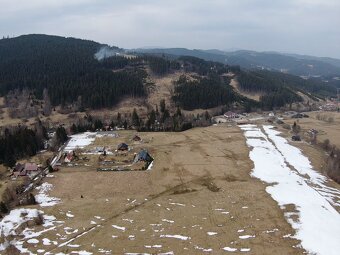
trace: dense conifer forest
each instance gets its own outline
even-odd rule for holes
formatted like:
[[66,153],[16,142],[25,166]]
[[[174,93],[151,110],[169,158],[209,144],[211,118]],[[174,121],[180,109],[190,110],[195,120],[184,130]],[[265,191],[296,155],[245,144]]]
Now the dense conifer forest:
[[229,84],[228,79],[223,79],[216,75],[210,75],[205,78],[198,78],[194,80],[190,80],[184,76],[181,76],[179,80],[176,82],[175,93],[173,98],[183,109],[188,110],[199,108],[205,109],[215,107],[221,105],[229,105],[235,101],[237,97]]
[[296,76],[278,72],[264,71],[243,71],[238,74],[238,79],[241,89],[245,91],[256,92],[277,92],[278,90],[282,90],[282,88],[292,88],[299,91],[306,91],[310,93],[316,94],[320,96],[333,96],[336,92],[336,87],[331,84],[329,85],[317,79],[309,79],[307,80]]
[[[148,75],[147,70],[151,71],[154,75],[161,76],[178,71],[198,75],[194,80],[189,80],[183,77],[177,81],[173,97],[178,106],[184,109],[209,108],[221,105],[229,105],[234,102],[239,102],[250,107],[261,107],[265,109],[270,109],[301,101],[301,97],[296,94],[297,90],[314,95],[318,97],[334,96],[336,89],[332,82],[327,83],[315,78],[306,80],[296,76],[277,72],[253,70],[242,70],[237,66],[229,66],[218,62],[206,61],[196,57],[188,56],[174,56],[159,54],[138,54],[126,56],[124,50],[118,48],[100,44],[92,41],[44,35],[29,35],[13,38],[0,39],[0,96],[10,95],[9,99],[15,99],[20,93],[15,91],[27,91],[37,99],[47,99],[51,106],[76,104],[78,109],[96,109],[113,106],[125,97],[147,97],[145,86]],[[263,96],[258,104],[250,100],[246,100],[230,87],[228,73],[232,73],[239,82],[241,90],[252,92],[261,92]],[[98,60],[96,53],[108,50],[105,58]],[[50,107],[46,107],[46,112],[50,112]]]
[[10,90],[27,88],[34,91],[37,98],[42,98],[42,92],[46,87],[53,105],[72,103],[81,95],[83,107],[98,108],[111,106],[117,103],[122,96],[144,96],[143,79],[146,75],[140,70],[136,68],[131,70],[123,70],[119,72],[112,72],[111,68],[122,68],[126,65],[126,61],[121,58],[115,58],[101,62],[94,58],[94,54],[100,49],[101,45],[95,42],[76,39],[41,35],[32,35],[9,39],[4,39],[0,40],[0,95],[6,95]]

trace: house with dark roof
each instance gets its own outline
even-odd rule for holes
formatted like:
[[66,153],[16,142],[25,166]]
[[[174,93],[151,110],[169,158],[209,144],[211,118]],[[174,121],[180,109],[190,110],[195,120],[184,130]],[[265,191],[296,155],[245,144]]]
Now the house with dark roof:
[[140,137],[137,135],[136,135],[131,139],[134,141],[141,141],[141,137]]
[[24,164],[18,163],[17,163],[14,168],[13,171],[14,172],[21,172],[24,168]]
[[134,159],[134,163],[136,163],[140,161],[147,162],[152,162],[153,160],[153,159],[150,154],[149,154],[147,150],[142,150],[137,154],[136,155]]
[[126,143],[122,143],[118,145],[117,150],[121,151],[125,151],[129,149],[128,145]]

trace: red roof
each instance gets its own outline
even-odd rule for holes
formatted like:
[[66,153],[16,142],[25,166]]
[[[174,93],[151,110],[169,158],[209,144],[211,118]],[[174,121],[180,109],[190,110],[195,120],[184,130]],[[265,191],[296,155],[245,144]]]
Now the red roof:
[[25,165],[24,170],[27,171],[38,171],[38,167],[37,164],[33,163],[25,163]]
[[228,117],[234,117],[238,116],[238,114],[230,111],[227,112],[223,114],[225,115],[223,116]]

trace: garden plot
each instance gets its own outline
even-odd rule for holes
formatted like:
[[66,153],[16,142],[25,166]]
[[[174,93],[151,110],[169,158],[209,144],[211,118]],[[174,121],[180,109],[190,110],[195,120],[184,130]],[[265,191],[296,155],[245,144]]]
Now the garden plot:
[[270,126],[263,126],[264,132],[258,127],[254,125],[241,126],[247,140],[247,144],[251,149],[249,156],[254,163],[253,176],[262,180],[269,184],[266,190],[285,212],[285,215],[288,221],[296,231],[295,238],[299,239],[303,248],[314,254],[338,254],[340,247],[340,215],[333,206],[336,206],[339,198],[339,190],[326,187],[327,178],[318,173],[312,168],[308,159],[302,154],[300,150],[291,145],[283,138],[279,136],[280,133],[276,131]]
[[[87,167],[94,166],[97,171],[126,171],[151,170],[153,165],[152,163],[153,159],[145,149],[141,148],[141,139],[138,143],[133,139],[136,137],[141,138],[135,135],[132,139],[124,135],[121,137],[118,133],[108,132],[86,132],[81,134],[72,135],[70,140],[66,145],[64,149],[64,153],[59,163],[64,166],[71,167],[83,166]],[[128,141],[136,146],[130,146],[126,143]]]

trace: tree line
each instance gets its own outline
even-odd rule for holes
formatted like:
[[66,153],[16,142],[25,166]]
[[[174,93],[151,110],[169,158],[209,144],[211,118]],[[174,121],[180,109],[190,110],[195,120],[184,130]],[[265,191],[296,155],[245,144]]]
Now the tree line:
[[23,90],[25,88],[33,92],[37,99],[42,99],[44,89],[48,90],[49,95],[52,105],[61,105],[70,104],[76,101],[80,95],[83,100],[83,107],[97,108],[108,107],[114,105],[124,96],[136,97],[145,95],[143,80],[147,74],[137,66],[130,70],[125,70],[118,72],[113,72],[111,69],[126,65],[125,61],[136,63],[133,59],[123,59],[119,57],[101,62],[94,58],[94,54],[102,46],[96,42],[67,38],[37,35],[31,35],[10,39],[0,40],[0,95],[5,96],[9,91],[17,89]]
[[222,105],[229,105],[234,102],[237,98],[234,92],[231,87],[227,78],[222,78],[217,75],[210,75],[207,77],[197,77],[197,79],[190,79],[184,75],[179,78],[180,79],[176,82],[173,100],[185,110],[190,110],[198,108],[206,109]]
[[[47,130],[40,121],[37,121],[34,128],[31,129],[25,126],[7,127],[2,130],[0,136],[0,164],[4,164],[5,166],[12,167],[14,166],[17,160],[27,157],[31,157],[37,154],[37,152],[45,148],[45,143],[49,138],[47,134]],[[53,138],[53,147],[58,147],[65,142],[68,138],[65,128],[60,126],[56,130],[55,136]]]

